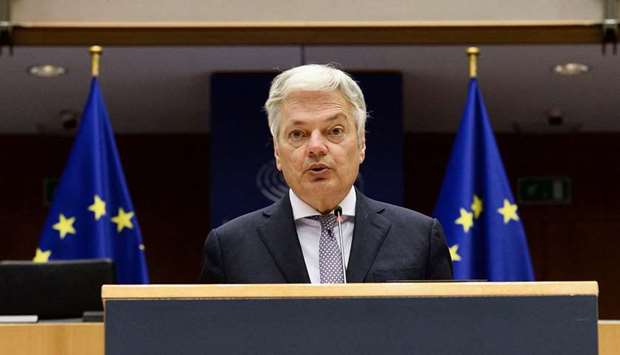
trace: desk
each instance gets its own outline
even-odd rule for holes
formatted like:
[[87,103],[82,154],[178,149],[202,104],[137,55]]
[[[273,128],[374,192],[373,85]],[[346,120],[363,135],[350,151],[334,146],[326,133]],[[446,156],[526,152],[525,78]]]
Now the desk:
[[599,320],[598,325],[599,353],[599,355],[613,355],[620,354],[620,320]]
[[103,323],[36,323],[34,324],[0,324],[0,354],[27,355],[104,355],[104,328]]
[[[104,327],[102,323],[38,323],[36,324],[0,324],[0,354],[29,355],[104,355]],[[620,354],[620,321],[601,320],[598,327],[599,333],[599,355],[611,355]]]
[[598,285],[593,281],[563,282],[366,283],[309,285],[302,284],[222,285],[104,285],[102,289],[105,311],[105,348],[108,355],[163,354],[181,353],[198,355],[207,352],[234,354],[264,353],[275,354],[390,354],[397,355],[413,353],[434,355],[471,354],[547,355],[551,353],[569,355],[597,355],[597,307]]

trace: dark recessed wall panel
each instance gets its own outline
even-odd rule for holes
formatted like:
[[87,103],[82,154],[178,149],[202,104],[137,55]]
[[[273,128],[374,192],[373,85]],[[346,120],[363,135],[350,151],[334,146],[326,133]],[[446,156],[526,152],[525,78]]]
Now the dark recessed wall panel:
[[[570,176],[573,181],[573,204],[565,206],[520,206],[519,212],[525,226],[537,280],[598,280],[600,288],[600,318],[620,318],[620,285],[617,272],[620,255],[620,183],[620,165],[614,162],[613,152],[620,150],[620,134],[533,136],[498,135],[497,139],[509,178],[514,185],[519,176],[538,175]],[[199,272],[202,246],[209,224],[209,135],[158,135],[126,136],[117,136],[118,147],[145,240],[148,266],[153,283],[186,283],[196,281]],[[0,223],[3,232],[0,241],[0,259],[29,259],[33,257],[47,209],[43,204],[43,178],[58,176],[63,169],[71,143],[69,138],[30,136],[1,136],[0,142]],[[453,134],[410,134],[405,136],[405,205],[428,214],[433,209],[452,144]],[[369,149],[381,149],[370,142]]]

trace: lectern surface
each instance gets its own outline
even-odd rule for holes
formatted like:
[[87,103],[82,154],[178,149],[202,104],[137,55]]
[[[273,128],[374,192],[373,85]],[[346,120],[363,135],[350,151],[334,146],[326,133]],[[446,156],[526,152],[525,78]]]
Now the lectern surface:
[[597,354],[597,306],[595,294],[551,294],[533,296],[513,295],[470,295],[446,294],[442,296],[418,294],[411,296],[390,292],[390,284],[383,284],[383,295],[337,297],[333,295],[326,296],[256,297],[227,298],[223,297],[186,298],[182,296],[167,298],[139,298],[125,299],[117,295],[106,300],[106,354],[333,354],[593,354]]

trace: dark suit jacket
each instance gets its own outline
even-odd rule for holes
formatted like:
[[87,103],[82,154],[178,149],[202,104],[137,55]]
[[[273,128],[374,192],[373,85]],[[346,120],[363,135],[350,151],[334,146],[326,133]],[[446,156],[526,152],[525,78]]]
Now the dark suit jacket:
[[[448,279],[452,278],[452,264],[441,226],[437,220],[404,208],[369,199],[357,190],[355,224],[351,252],[346,273],[348,282],[378,282],[394,280]],[[296,230],[288,193],[278,202],[268,207],[237,218],[211,231],[205,243],[201,281],[207,283],[310,283]]]

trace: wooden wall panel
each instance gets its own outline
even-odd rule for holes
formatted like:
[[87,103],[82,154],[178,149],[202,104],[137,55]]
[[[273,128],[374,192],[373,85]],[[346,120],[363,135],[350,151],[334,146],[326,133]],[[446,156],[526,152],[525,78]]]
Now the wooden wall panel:
[[[194,283],[198,278],[202,244],[207,234],[208,216],[208,137],[204,135],[155,135],[133,136],[117,136],[117,143],[128,184],[146,247],[147,261],[152,282],[165,283]],[[5,226],[0,243],[0,259],[32,259],[48,208],[43,205],[43,178],[48,177],[60,177],[72,143],[72,138],[32,136],[1,136],[0,149],[5,154],[0,154],[0,202],[0,225]]]
[[[525,227],[537,281],[563,280],[598,280],[600,288],[599,310],[601,318],[620,318],[620,278],[617,271],[620,254],[620,167],[614,160],[614,155],[609,153],[620,150],[620,134],[598,134],[530,136],[505,134],[496,136],[507,173],[515,194],[517,177],[527,176],[569,176],[573,182],[573,202],[569,205],[543,206],[519,205],[519,212]],[[452,146],[453,134],[411,134],[406,139],[407,155],[407,206],[428,213],[432,213]]]
[[[620,134],[585,134],[544,136],[497,135],[508,176],[515,187],[517,177],[532,175],[566,175],[573,179],[574,202],[566,206],[520,206],[519,212],[524,223],[538,280],[597,280],[600,284],[600,318],[620,318],[620,284],[616,265],[620,255],[620,164],[614,161],[614,152],[620,150]],[[145,240],[148,263],[152,281],[156,283],[195,283],[199,272],[202,244],[208,231],[208,135],[144,135],[116,137],[130,190]],[[0,141],[0,197],[0,224],[2,228],[0,243],[0,259],[30,259],[33,255],[47,209],[42,203],[42,181],[45,176],[58,176],[61,172],[70,148],[71,138],[32,136],[1,136]],[[431,214],[439,190],[454,137],[449,134],[407,134],[405,141],[405,206]]]

